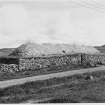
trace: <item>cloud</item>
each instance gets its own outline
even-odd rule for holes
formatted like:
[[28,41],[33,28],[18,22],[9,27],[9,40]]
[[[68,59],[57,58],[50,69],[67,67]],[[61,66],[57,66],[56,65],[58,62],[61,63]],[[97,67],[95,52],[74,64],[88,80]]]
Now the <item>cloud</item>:
[[17,3],[6,3],[8,4],[3,4],[0,9],[0,45],[1,43],[0,47],[8,47],[20,45],[23,42],[29,40],[31,40],[37,43],[45,43],[43,42],[52,43],[79,43],[93,45],[104,44],[104,36],[105,32],[104,30],[105,24],[104,19],[105,21],[105,14],[100,14],[99,12],[89,9],[82,7],[75,6],[75,8],[71,6],[72,7],[66,8],[62,6],[64,5],[60,3],[59,6],[60,4],[62,8],[56,9],[53,8],[53,6],[49,9],[44,8],[45,3],[43,4],[42,2],[39,6],[39,7],[30,7],[34,4],[32,3],[28,3],[24,4],[20,3],[16,4]]
[[25,31],[27,26],[27,16],[28,18],[27,13],[21,5],[8,4],[8,5],[3,6],[1,11],[2,13],[2,28],[3,26],[2,33],[5,34],[12,34],[21,33]]

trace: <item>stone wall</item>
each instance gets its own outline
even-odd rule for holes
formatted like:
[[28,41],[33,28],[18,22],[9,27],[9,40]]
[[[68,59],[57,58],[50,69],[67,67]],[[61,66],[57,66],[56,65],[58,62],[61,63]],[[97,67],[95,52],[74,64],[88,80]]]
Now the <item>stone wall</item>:
[[[32,58],[34,57],[28,58],[17,58],[19,59],[15,61],[18,61],[17,64],[2,64],[1,62],[0,67],[0,71],[3,72],[15,72],[22,71],[31,70],[35,70],[39,69],[40,70],[42,68],[54,67],[59,66],[68,65],[72,66],[73,64],[73,66],[77,65],[90,66],[88,67],[95,66],[98,64],[100,64],[105,65],[105,55],[96,55],[80,54],[74,54],[72,55],[65,55],[59,56],[43,57],[38,57]],[[11,63],[13,63],[12,60]]]
[[0,72],[13,72],[11,73],[18,72],[19,71],[18,66],[19,65],[13,64],[1,64],[0,67]]
[[85,54],[81,54],[81,64],[84,65],[94,66],[99,65],[105,65],[105,55],[104,54],[96,55],[91,55]]
[[14,56],[10,57],[8,56],[6,57],[1,57],[0,60],[0,72],[18,72],[20,70],[18,68],[20,67],[18,66],[19,64],[18,65],[19,61],[19,58],[13,57]]
[[70,55],[58,56],[48,57],[44,57],[30,58],[20,58],[19,61],[19,68],[20,72],[22,70],[33,70],[37,69],[51,67],[52,66],[56,66],[71,65],[76,65],[81,64],[81,54],[73,54],[75,55]]

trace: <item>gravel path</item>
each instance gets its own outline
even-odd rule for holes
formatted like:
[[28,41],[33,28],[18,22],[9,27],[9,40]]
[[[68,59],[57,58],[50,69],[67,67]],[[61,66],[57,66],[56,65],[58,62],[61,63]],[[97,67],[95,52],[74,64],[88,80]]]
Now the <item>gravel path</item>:
[[78,70],[68,71],[63,72],[55,73],[48,74],[35,76],[23,78],[17,79],[8,80],[4,81],[0,81],[0,88],[3,88],[15,85],[25,84],[24,83],[33,81],[44,80],[53,78],[57,77],[58,78],[66,76],[71,76],[76,74],[80,74],[88,72],[98,71],[102,70],[100,71],[105,70],[105,66],[99,66],[101,67],[90,68],[82,69]]

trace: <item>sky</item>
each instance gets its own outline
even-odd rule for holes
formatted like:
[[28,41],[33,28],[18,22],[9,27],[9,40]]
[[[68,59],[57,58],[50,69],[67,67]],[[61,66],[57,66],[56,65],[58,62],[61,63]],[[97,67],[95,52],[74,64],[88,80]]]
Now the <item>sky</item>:
[[105,43],[105,1],[103,0],[0,0],[0,48],[9,47],[9,48],[13,47],[17,47],[23,43],[30,41],[37,43],[62,43],[79,44],[93,46],[104,45]]

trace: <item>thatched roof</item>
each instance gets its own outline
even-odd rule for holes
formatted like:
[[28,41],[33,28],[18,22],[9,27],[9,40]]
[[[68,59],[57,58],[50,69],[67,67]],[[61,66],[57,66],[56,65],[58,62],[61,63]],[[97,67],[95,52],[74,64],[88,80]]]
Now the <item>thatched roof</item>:
[[10,55],[22,57],[34,57],[46,55],[61,54],[68,54],[81,53],[94,54],[99,53],[99,51],[93,47],[87,46],[80,46],[65,44],[47,44],[49,43],[43,44],[38,44],[29,42],[24,44],[23,44],[14,50]]

